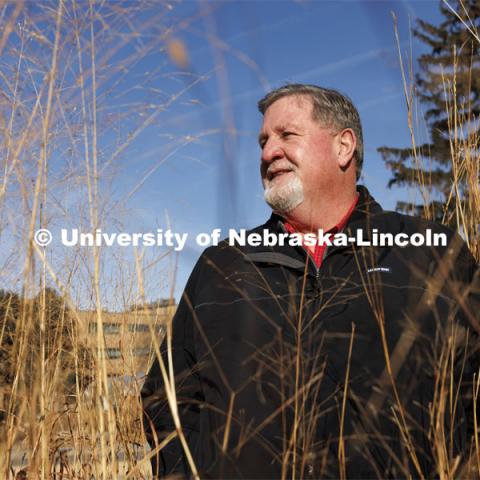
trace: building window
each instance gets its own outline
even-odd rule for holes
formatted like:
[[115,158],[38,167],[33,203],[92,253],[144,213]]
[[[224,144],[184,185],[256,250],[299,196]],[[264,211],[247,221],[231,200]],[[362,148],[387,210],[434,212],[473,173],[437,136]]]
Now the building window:
[[128,328],[130,332],[148,332],[149,330],[149,328],[148,324],[130,324],[129,323]]
[[[129,324],[128,327],[129,332],[138,332],[147,333],[150,331],[149,326],[148,324]],[[166,330],[164,325],[155,325],[154,330],[154,331],[158,333],[162,333]]]
[[[120,329],[121,325],[118,323],[110,323],[106,322],[108,323],[103,323],[103,328],[104,334],[116,334],[120,333]],[[97,323],[95,322],[90,322],[89,325],[88,329],[89,333],[96,333],[97,331]]]
[[121,352],[119,348],[106,348],[106,354],[108,358],[112,359],[116,359],[121,358]]
[[120,333],[120,329],[121,325],[117,323],[104,323],[103,328],[105,334],[115,334]]

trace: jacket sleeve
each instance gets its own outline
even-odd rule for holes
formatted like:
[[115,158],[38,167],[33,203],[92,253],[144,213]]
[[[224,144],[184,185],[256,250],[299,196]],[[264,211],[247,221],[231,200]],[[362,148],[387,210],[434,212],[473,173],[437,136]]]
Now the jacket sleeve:
[[458,234],[455,234],[453,240],[450,244],[454,246],[453,251],[455,251],[455,245],[457,245],[458,253],[455,257],[450,267],[451,271],[449,277],[450,283],[448,286],[449,294],[458,304],[458,314],[462,323],[463,323],[472,331],[474,335],[480,335],[480,272],[478,264],[465,243]]
[[[468,330],[468,343],[463,343],[459,353],[458,364],[458,369],[461,373],[460,383],[461,393],[464,409],[464,417],[465,431],[467,440],[466,445],[474,435],[474,393],[475,386],[473,382],[474,375],[478,376],[480,365],[479,343],[480,329],[480,270],[478,264],[462,239],[456,234],[453,242],[459,242],[460,246],[459,252],[452,265],[450,292],[449,293],[457,303],[457,309],[456,322]],[[462,361],[465,355],[466,362]],[[477,403],[477,412],[480,407]]]
[[[203,398],[202,392],[196,365],[197,361],[194,345],[194,331],[195,327],[192,310],[194,305],[195,287],[203,258],[199,259],[190,277],[172,322],[172,354],[177,404],[183,432],[193,455],[197,444],[199,432],[199,406]],[[164,383],[159,362],[157,358],[150,370],[141,392],[143,411],[143,421],[147,439],[152,449],[156,448],[170,433],[176,430],[166,396]],[[186,460],[182,446],[177,436],[151,458],[153,478],[161,478],[171,474],[180,474],[188,478],[190,474],[190,469]],[[167,342],[164,341],[160,349],[164,364],[168,372]]]

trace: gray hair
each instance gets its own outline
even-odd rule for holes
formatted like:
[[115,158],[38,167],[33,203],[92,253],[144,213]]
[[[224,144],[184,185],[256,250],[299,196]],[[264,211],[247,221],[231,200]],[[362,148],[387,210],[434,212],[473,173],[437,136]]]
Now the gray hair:
[[356,162],[356,174],[357,180],[359,179],[363,163],[363,139],[362,128],[359,114],[356,108],[348,97],[335,90],[321,87],[309,84],[287,84],[270,92],[258,102],[259,111],[264,114],[269,107],[275,102],[281,98],[288,96],[307,96],[311,98],[313,107],[312,112],[313,119],[321,123],[325,126],[340,130],[347,128],[351,128],[356,136],[357,143],[354,155]]

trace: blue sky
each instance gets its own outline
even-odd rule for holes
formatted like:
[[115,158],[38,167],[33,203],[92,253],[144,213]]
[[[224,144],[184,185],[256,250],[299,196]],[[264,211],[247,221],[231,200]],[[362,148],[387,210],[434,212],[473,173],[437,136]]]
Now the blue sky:
[[[177,7],[174,13],[180,17],[194,16],[188,28],[176,30],[175,38],[184,43],[189,58],[188,75],[172,77],[172,88],[179,90],[196,74],[207,78],[195,85],[176,102],[158,124],[155,131],[145,135],[141,148],[136,150],[139,160],[128,165],[131,175],[124,177],[119,191],[123,192],[138,179],[137,173],[148,167],[153,158],[168,157],[131,198],[130,205],[137,225],[165,227],[167,215],[173,230],[188,233],[192,241],[196,233],[218,228],[250,228],[265,221],[271,212],[263,200],[259,174],[259,150],[256,137],[262,121],[255,104],[268,90],[288,82],[313,83],[337,89],[349,95],[359,109],[363,124],[365,147],[365,161],[362,181],[386,209],[393,209],[397,200],[412,198],[407,192],[387,188],[389,174],[376,150],[380,146],[408,146],[410,141],[398,55],[391,12],[397,15],[402,54],[415,57],[425,49],[409,33],[417,17],[437,24],[441,19],[438,1],[310,1],[306,2],[262,1],[187,3]],[[180,254],[175,292],[177,299],[195,262],[202,249],[190,240],[188,248]],[[188,135],[197,139],[181,147],[173,154],[166,148],[163,135],[170,135],[180,143]],[[210,8],[208,20],[202,15],[195,15]]]
[[[100,170],[100,190],[106,201],[102,226],[105,231],[148,232],[167,228],[190,235],[187,247],[177,255],[153,248],[145,255],[145,293],[149,300],[168,296],[175,276],[173,290],[177,300],[202,249],[194,241],[196,234],[221,228],[226,237],[229,228],[251,228],[266,221],[271,211],[264,202],[259,173],[260,152],[256,138],[262,121],[256,102],[271,89],[289,82],[311,83],[341,90],[357,104],[363,124],[365,151],[363,182],[386,209],[393,209],[397,200],[413,199],[412,193],[386,188],[390,176],[376,150],[381,146],[409,146],[410,137],[392,14],[397,16],[402,55],[415,58],[425,50],[409,33],[417,17],[438,25],[441,20],[438,1],[423,0],[385,1],[181,1],[145,3],[113,0],[94,3],[97,62],[98,149]],[[73,15],[72,3],[66,3],[59,83],[63,108],[56,110],[55,134],[61,139],[52,143],[48,184],[50,196],[45,209],[47,226],[57,233],[63,227],[90,228],[85,181],[85,164],[78,66],[72,29],[74,16],[84,14],[83,61],[86,69],[90,61],[87,3],[78,3],[80,11]],[[44,80],[51,61],[55,24],[48,2],[26,2],[29,12],[48,12],[35,35],[18,21],[18,29],[28,33],[25,47],[31,56],[42,60],[36,64],[27,62],[23,89],[26,105],[31,107],[37,97],[29,92]],[[122,308],[122,288],[131,291],[126,303],[135,295],[136,279],[132,250],[104,249],[102,291],[107,308]],[[70,281],[71,265],[80,264],[74,276],[80,286],[78,303],[87,308],[91,299],[91,262],[57,244],[47,247],[48,258],[64,281]],[[114,160],[110,157],[137,127],[152,115],[152,120]],[[2,68],[16,65],[15,50],[2,56]],[[172,45],[183,46],[187,61],[182,63],[179,55],[172,54]],[[18,215],[17,223],[23,222],[22,210],[14,206],[11,215]],[[4,257],[9,245],[16,253],[15,244],[3,238]],[[9,42],[19,47],[19,37],[12,34]],[[11,287],[13,283],[6,274],[4,281]],[[23,117],[16,116],[21,131]],[[21,282],[21,273],[13,282]]]

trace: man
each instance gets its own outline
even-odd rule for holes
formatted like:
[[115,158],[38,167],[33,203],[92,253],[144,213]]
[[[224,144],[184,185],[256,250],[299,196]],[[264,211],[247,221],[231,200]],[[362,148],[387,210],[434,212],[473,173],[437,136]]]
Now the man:
[[[369,478],[427,477],[439,475],[438,464],[455,477],[468,459],[471,431],[471,382],[476,366],[471,352],[477,319],[471,292],[476,265],[464,242],[448,229],[420,219],[383,211],[364,187],[356,186],[363,160],[362,130],[358,113],[349,99],[335,91],[314,86],[293,84],[274,90],[258,103],[264,117],[259,139],[262,152],[260,169],[266,200],[274,212],[266,224],[252,230],[256,234],[273,233],[288,239],[303,239],[303,244],[231,245],[226,241],[203,252],[189,280],[173,321],[172,337],[163,343],[161,359],[152,366],[143,390],[146,432],[152,447],[154,476],[177,474],[207,478]],[[446,245],[435,248],[414,245],[380,247],[364,245],[378,233],[403,238],[430,230],[444,235]],[[332,235],[342,233],[364,239],[334,246],[325,238],[316,245],[307,242],[308,236],[319,231]]]

